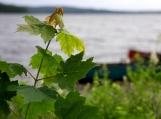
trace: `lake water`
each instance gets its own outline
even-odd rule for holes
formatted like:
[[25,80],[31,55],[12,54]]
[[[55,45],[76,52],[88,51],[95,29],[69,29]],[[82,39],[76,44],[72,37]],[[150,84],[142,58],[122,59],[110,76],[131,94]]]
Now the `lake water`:
[[[158,34],[161,33],[161,14],[145,14],[147,15],[138,14],[132,15],[114,14],[64,14],[64,20],[67,30],[84,41],[86,48],[86,53],[85,58],[94,57],[94,61],[98,63],[117,63],[125,61],[127,58],[127,54],[130,49],[136,49],[142,51],[146,51],[148,52],[156,50],[156,44]],[[24,66],[28,66],[30,58],[36,51],[35,45],[38,45],[44,47],[43,40],[38,36],[31,36],[26,33],[15,33],[17,28],[17,24],[25,23],[22,17],[26,14],[0,14],[0,55],[2,59],[11,62],[17,62],[23,64]],[[53,40],[49,48],[49,50],[53,51],[53,55],[55,53],[61,54],[65,58],[67,58],[60,49],[59,44]],[[49,15],[46,14],[33,14],[42,21],[45,17]],[[161,49],[157,49],[159,53]],[[158,46],[161,46],[158,42]]]

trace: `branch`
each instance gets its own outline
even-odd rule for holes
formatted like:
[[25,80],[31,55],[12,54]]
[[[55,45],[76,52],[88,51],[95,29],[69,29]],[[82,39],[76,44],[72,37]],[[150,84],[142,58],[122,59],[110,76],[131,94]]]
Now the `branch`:
[[26,70],[35,81],[36,79],[26,68]]

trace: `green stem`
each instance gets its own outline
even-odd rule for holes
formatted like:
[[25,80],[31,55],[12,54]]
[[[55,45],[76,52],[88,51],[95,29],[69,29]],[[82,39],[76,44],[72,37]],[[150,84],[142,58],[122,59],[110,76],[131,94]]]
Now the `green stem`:
[[20,119],[16,113],[10,108],[9,108],[12,113],[18,118],[16,119]]
[[[40,64],[36,77],[36,79],[34,85],[35,87],[38,80],[38,77],[40,72],[43,61],[43,59],[42,57]],[[52,40],[50,40],[47,45],[45,51],[46,52],[48,48],[51,41]]]
[[34,83],[34,86],[36,86],[36,84],[38,80],[37,80],[39,75],[42,64],[43,60],[43,59],[42,57],[40,64],[37,74],[36,79]]
[[[42,57],[41,62],[37,73],[36,78],[33,79],[35,79],[34,86],[36,87],[37,82],[39,81],[38,78],[40,71],[43,61],[43,59]],[[30,104],[30,102],[27,107],[27,110],[25,115],[25,119],[26,119],[28,112]],[[46,52],[50,44],[51,40],[50,40],[47,45],[45,51]]]

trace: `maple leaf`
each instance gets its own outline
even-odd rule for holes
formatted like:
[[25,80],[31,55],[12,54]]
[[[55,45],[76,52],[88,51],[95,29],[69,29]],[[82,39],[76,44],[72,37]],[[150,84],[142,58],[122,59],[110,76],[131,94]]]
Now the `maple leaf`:
[[85,97],[81,97],[79,93],[80,92],[69,92],[65,99],[60,96],[59,95],[56,101],[54,107],[55,105],[55,112],[54,110],[55,115],[61,119],[103,119],[103,117],[102,116],[98,114],[98,108],[96,107],[89,106],[85,105],[85,99],[86,101]]
[[0,69],[2,72],[6,72],[9,77],[11,78],[15,77],[14,76],[11,71],[9,67],[9,64],[5,61],[0,61]]
[[[27,119],[37,119],[38,116],[46,116],[50,110],[52,113],[54,110],[54,100],[44,100],[41,102],[31,102],[28,110],[28,114],[26,118]],[[22,114],[25,115],[27,110],[28,104],[25,104],[20,107],[21,109],[22,107]]]
[[40,19],[33,17],[35,16],[29,16],[25,15],[27,16],[23,16],[24,20],[29,24],[36,24],[40,25],[41,24],[45,24],[39,20]]
[[57,54],[57,58],[54,56],[50,56],[52,55],[47,54],[45,50],[39,46],[36,46],[36,47],[40,52],[44,60],[45,59],[49,61],[47,62],[49,62],[51,66],[55,66],[60,67],[60,66],[59,62],[63,60],[62,59],[60,55],[59,60],[58,58],[57,60],[58,56]]
[[24,18],[27,23],[28,24],[21,24],[17,25],[20,27],[17,28],[17,32],[27,32],[31,35],[37,35],[41,34],[40,35],[43,39],[45,43],[48,41],[52,40],[55,36],[55,35],[57,32],[57,30],[51,26],[44,22],[42,22],[33,16],[26,16],[22,17]]
[[8,63],[5,61],[0,61],[0,70],[7,73],[7,75],[11,78],[13,78],[17,75],[21,76],[23,73],[27,76],[27,72],[25,68],[24,69],[23,65],[16,63]]
[[32,102],[41,102],[43,100],[51,100],[56,98],[57,93],[54,88],[50,88],[44,87],[37,88],[33,86],[20,86],[10,85],[8,88],[9,91],[17,91],[17,93],[23,95],[24,99],[24,103],[26,104]]
[[83,41],[82,41],[77,37],[71,34],[66,30],[62,30],[57,34],[56,41],[60,41],[61,50],[66,54],[69,56],[71,56],[74,51],[74,48],[80,52],[84,51],[85,49],[85,47]]
[[27,32],[31,35],[39,35],[40,33],[40,26],[41,28],[44,26],[33,25],[19,24],[17,25],[20,27],[17,28],[17,32]]
[[[40,74],[41,74],[43,78],[51,77],[55,76],[58,72],[56,70],[57,67],[60,67],[60,63],[59,65],[60,61],[62,61],[63,60],[61,56],[57,55],[58,54],[52,55],[53,54],[49,51],[44,52],[46,51],[45,50],[38,46],[36,46],[38,50],[37,49],[37,54],[33,55],[31,58],[30,64],[28,65],[32,66],[33,69],[39,69],[41,63],[41,59],[43,58],[42,67],[41,65]],[[50,87],[51,86],[53,82],[52,79],[54,78],[49,78],[44,80],[44,84]]]
[[9,67],[12,73],[12,74],[16,76],[17,75],[21,76],[23,73],[27,76],[27,72],[25,68],[24,69],[23,65],[16,63],[9,63]]
[[7,101],[11,101],[11,98],[15,96],[16,96],[16,91],[8,91],[7,88],[8,86],[13,85],[17,86],[18,85],[18,81],[14,81],[10,82],[8,75],[4,72],[2,73],[0,70],[0,113],[2,113],[6,116],[8,116],[10,113],[9,105],[8,105]]
[[61,68],[58,68],[57,70],[59,73],[54,77],[53,81],[58,84],[61,89],[66,89],[70,91],[74,91],[75,82],[80,79],[84,78],[90,69],[92,69],[95,65],[96,67],[96,63],[94,63],[92,62],[93,58],[90,58],[85,61],[82,61],[83,56],[83,52],[80,53],[74,56],[72,56],[69,58],[68,58],[66,62],[60,62]]

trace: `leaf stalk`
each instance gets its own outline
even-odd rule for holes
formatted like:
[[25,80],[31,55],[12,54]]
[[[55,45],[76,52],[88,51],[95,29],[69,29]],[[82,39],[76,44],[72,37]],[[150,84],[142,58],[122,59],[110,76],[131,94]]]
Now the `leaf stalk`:
[[20,119],[16,113],[10,108],[9,108],[11,112],[15,115],[17,119]]

